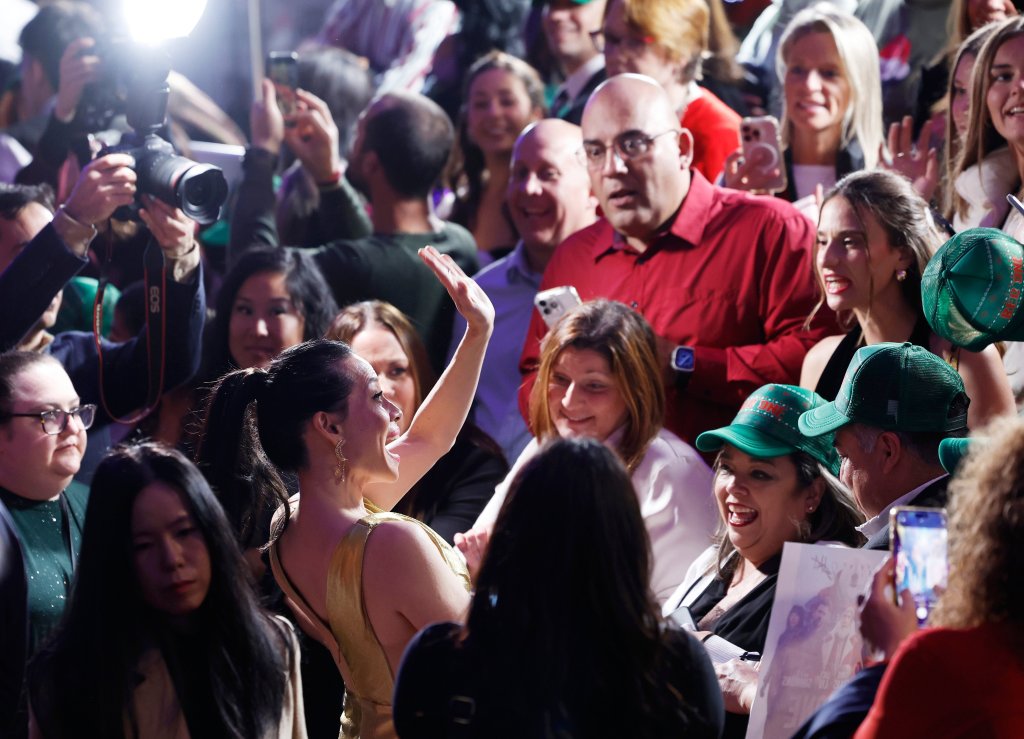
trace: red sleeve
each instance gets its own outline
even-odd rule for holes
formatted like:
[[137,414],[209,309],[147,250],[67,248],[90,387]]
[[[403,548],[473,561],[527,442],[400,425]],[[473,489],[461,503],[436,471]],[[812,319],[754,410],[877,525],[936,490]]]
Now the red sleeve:
[[760,284],[749,286],[760,295],[758,309],[764,336],[763,343],[718,348],[694,346],[695,370],[686,389],[687,394],[695,394],[722,404],[739,406],[758,387],[771,382],[795,384],[798,380],[803,360],[809,348],[824,337],[837,332],[833,313],[827,309],[819,311],[809,331],[803,325],[817,299],[815,283],[812,277],[811,250],[815,229],[810,220],[794,212],[793,216],[768,219],[760,227],[760,243],[765,255],[760,271]]
[[725,168],[725,159],[741,147],[740,133],[741,117],[718,98],[707,90],[702,90],[702,97],[691,103],[681,121],[681,125],[689,129],[694,139],[694,158],[691,166],[702,173],[708,181],[714,183]]
[[940,644],[950,641],[940,631],[926,630],[914,634],[903,643],[894,656],[882,680],[870,711],[856,733],[853,739],[904,739],[908,737],[929,735],[927,705],[956,705],[958,700],[955,689],[949,693],[949,663],[957,661]]

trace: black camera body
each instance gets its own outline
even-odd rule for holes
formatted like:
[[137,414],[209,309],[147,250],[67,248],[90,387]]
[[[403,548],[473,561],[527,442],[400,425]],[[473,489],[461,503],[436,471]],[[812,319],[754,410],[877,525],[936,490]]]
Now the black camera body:
[[[216,222],[221,206],[227,198],[228,185],[221,169],[209,164],[201,164],[176,154],[172,145],[153,132],[144,136],[141,141],[135,140],[107,149],[104,153],[123,153],[131,155],[135,159],[134,169],[137,175],[137,193],[150,195],[180,209],[190,218],[202,224]],[[138,201],[132,205],[119,208],[114,217],[119,220],[137,220]]]
[[[103,41],[88,52],[101,55],[104,72],[82,99],[87,102],[82,112],[81,125],[99,125],[95,130],[108,127],[114,115],[124,112],[128,124],[135,133],[123,134],[120,144],[105,149],[100,154],[125,153],[134,157],[137,177],[137,197],[146,193],[182,210],[188,217],[202,224],[214,223],[228,194],[228,186],[222,170],[212,165],[199,163],[177,154],[172,145],[158,134],[165,122],[169,90],[167,83],[169,64],[165,55],[155,50],[120,42]],[[138,221],[139,199],[133,205],[117,209],[114,219]]]

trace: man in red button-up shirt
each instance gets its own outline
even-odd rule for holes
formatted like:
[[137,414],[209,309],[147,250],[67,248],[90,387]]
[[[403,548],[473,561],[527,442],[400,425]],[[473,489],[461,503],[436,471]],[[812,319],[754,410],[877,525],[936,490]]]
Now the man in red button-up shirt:
[[[583,300],[604,297],[627,303],[645,316],[657,335],[664,360],[669,401],[666,426],[691,444],[699,432],[728,424],[750,392],[767,383],[797,383],[805,352],[819,339],[836,331],[833,314],[822,309],[809,331],[802,327],[816,300],[811,254],[815,225],[785,201],[713,186],[690,166],[694,149],[690,132],[681,129],[666,93],[651,79],[637,75],[621,75],[605,82],[591,97],[583,117],[584,151],[593,189],[605,218],[567,238],[557,249],[544,274],[541,289],[573,284]],[[540,342],[548,328],[535,310],[520,361],[525,381],[519,397],[524,411],[535,376]]]

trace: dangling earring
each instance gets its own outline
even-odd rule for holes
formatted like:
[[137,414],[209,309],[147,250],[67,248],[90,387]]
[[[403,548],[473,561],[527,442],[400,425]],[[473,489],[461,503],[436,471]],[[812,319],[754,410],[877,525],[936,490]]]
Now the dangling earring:
[[347,468],[347,461],[342,452],[342,448],[345,442],[345,439],[340,439],[335,446],[334,452],[338,460],[334,470],[335,482],[340,484],[346,482]]
[[900,269],[896,271],[896,277],[897,281],[901,282],[905,281],[908,272],[904,269]]

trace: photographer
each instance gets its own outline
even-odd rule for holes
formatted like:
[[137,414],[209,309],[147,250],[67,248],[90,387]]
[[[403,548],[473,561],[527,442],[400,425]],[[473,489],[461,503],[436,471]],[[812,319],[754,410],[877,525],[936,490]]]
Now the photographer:
[[42,8],[23,30],[19,38],[24,58],[21,69],[22,78],[18,95],[18,121],[6,130],[31,152],[34,159],[18,176],[18,181],[29,184],[47,182],[56,187],[58,170],[66,157],[75,128],[74,120],[87,86],[98,79],[102,60],[95,53],[95,38],[103,33],[102,21],[93,8],[81,2],[57,2]]
[[[109,154],[90,163],[82,171],[66,202],[54,212],[48,188],[0,185],[0,317],[0,351],[17,348],[49,353],[63,364],[84,402],[100,405],[97,426],[109,424],[110,413],[121,415],[141,407],[146,401],[149,379],[146,329],[128,341],[118,344],[102,341],[102,357],[90,332],[65,332],[53,337],[47,330],[54,322],[65,283],[87,264],[89,244],[118,207],[131,204],[137,192],[133,158],[125,154]],[[198,368],[205,305],[198,246],[194,238],[194,223],[177,210],[146,195],[139,214],[163,254],[166,275],[163,389],[171,388],[187,380]],[[101,365],[106,405],[101,402]],[[159,274],[150,276],[157,285]]]

